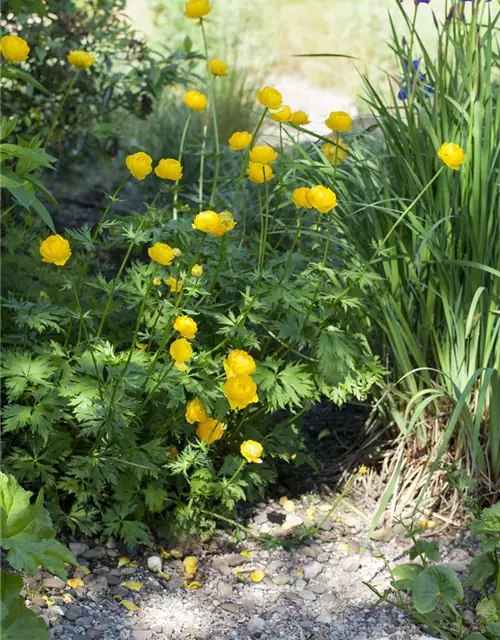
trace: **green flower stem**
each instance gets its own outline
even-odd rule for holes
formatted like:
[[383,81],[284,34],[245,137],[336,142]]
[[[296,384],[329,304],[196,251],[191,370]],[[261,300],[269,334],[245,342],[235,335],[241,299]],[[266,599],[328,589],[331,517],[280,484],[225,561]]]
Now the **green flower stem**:
[[345,497],[352,486],[356,480],[359,476],[359,473],[356,473],[350,478],[339,495],[334,501],[331,508],[326,512],[324,516],[318,524],[313,527],[307,527],[307,537],[314,537],[318,532]]
[[238,468],[231,478],[230,479],[228,484],[231,485],[244,467],[247,463],[248,462],[244,459],[243,459]]
[[[121,183],[110,198],[110,201],[102,214],[92,238],[92,245],[94,245],[101,230],[104,222],[112,206],[117,200],[119,194],[131,177],[130,173]],[[91,254],[87,253],[80,269],[77,282],[75,286],[76,295],[80,297],[84,277],[87,269]],[[72,328],[72,319],[68,326],[63,349],[67,349]]]
[[266,115],[268,111],[268,110],[267,106],[264,110],[258,123],[252,134],[252,144],[256,144],[258,134],[261,128]]
[[296,229],[288,254],[287,261],[285,266],[284,271],[278,286],[281,285],[286,276],[287,272],[289,268],[294,250],[299,237],[302,226],[304,222],[310,213],[307,208],[305,214],[301,217],[297,217],[296,221]]
[[215,287],[224,263],[224,259],[226,254],[229,241],[228,234],[227,232],[221,239],[221,244],[220,248],[219,259],[216,271],[210,285],[208,289],[209,295]]
[[81,70],[77,68],[68,86],[61,102],[60,103],[51,125],[49,132],[44,144],[44,148],[47,148],[49,141],[52,136],[56,126],[59,118],[63,110],[65,104],[68,98],[70,93],[76,82]]
[[211,208],[214,202],[220,167],[220,143],[219,139],[216,104],[215,93],[215,79],[212,75],[209,68],[209,60],[207,39],[206,36],[203,19],[200,17],[200,26],[201,26],[205,55],[207,64],[207,68],[209,91],[210,106],[212,114],[214,132],[215,150],[215,171],[209,203],[209,208]]
[[[186,138],[190,123],[193,115],[191,109],[189,112],[182,132],[180,144],[178,161],[182,164],[182,160]],[[177,221],[177,207],[179,188],[179,179],[175,183],[174,188],[175,188],[173,200],[173,219]]]
[[98,365],[95,356],[89,334],[85,323],[84,314],[77,291],[75,289],[75,298],[80,316],[80,325],[83,330],[91,357],[94,365],[97,382],[98,386],[99,394],[101,401],[103,401],[103,396],[101,382],[101,378]]
[[263,542],[269,539],[268,537],[256,535],[252,530],[239,523],[234,520],[210,511],[202,509],[200,509],[200,513],[204,514],[217,519],[221,521],[231,525],[243,531],[252,538]]
[[201,153],[200,166],[199,189],[198,202],[200,213],[203,209],[203,190],[204,176],[205,154],[206,144],[208,128],[208,115],[203,128],[202,141]]
[[148,393],[144,400],[141,404],[139,408],[138,414],[140,415],[147,405],[151,399],[154,394],[163,382],[164,380],[173,368],[176,363],[173,361],[168,364],[166,371],[162,375],[161,373],[157,383]]
[[[136,232],[136,238],[133,238],[130,242],[117,274],[112,283],[110,291],[97,332],[97,338],[99,338],[102,332],[104,325],[106,319],[112,303],[114,294],[119,281],[128,261],[132,251],[135,245],[135,241],[139,234],[147,218],[147,212],[141,220]],[[163,189],[163,185],[162,185],[156,195],[152,202],[149,206],[150,208],[154,206]]]

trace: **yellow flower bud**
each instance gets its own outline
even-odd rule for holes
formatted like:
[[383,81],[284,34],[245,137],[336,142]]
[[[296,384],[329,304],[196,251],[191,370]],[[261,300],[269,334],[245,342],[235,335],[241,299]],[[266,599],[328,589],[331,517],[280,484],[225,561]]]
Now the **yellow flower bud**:
[[185,316],[178,316],[175,321],[173,326],[174,330],[178,331],[184,338],[190,339],[194,339],[198,329],[197,324],[193,319],[188,316],[184,315]]
[[458,170],[461,165],[465,162],[465,154],[463,149],[458,145],[454,143],[446,143],[445,141],[439,149],[437,154],[439,158],[445,165],[454,170]]
[[192,355],[193,351],[192,347],[188,340],[184,338],[179,338],[171,343],[170,348],[170,353],[173,359],[178,363],[183,363],[190,359]]
[[69,242],[60,235],[56,234],[50,236],[43,241],[40,246],[40,253],[42,256],[43,262],[52,263],[58,266],[62,266],[69,260],[71,253]]
[[290,119],[290,122],[296,125],[306,125],[310,123],[309,117],[308,116],[306,112],[302,111],[298,110],[300,111],[293,112]]
[[191,270],[191,275],[197,278],[201,277],[203,274],[203,267],[202,265],[194,264]]
[[176,159],[169,158],[167,159],[161,159],[158,164],[155,168],[155,173],[158,177],[166,180],[177,181],[181,179],[183,175],[182,172],[182,166],[180,162]]
[[255,183],[261,184],[265,182],[268,182],[273,179],[275,175],[272,169],[269,165],[256,162],[250,162],[247,171],[247,173],[249,180]]
[[256,95],[258,101],[264,106],[270,109],[275,110],[279,109],[282,104],[282,95],[277,89],[267,86],[257,92]]
[[147,154],[143,152],[137,152],[137,153],[127,156],[126,161],[126,165],[131,174],[138,180],[144,180],[152,171],[152,158]]
[[257,387],[255,383],[251,377],[247,375],[236,375],[227,379],[227,381],[223,386],[223,390],[232,409],[242,409],[249,405],[249,404],[258,402]]
[[176,279],[175,277],[171,276],[165,281],[166,285],[170,286],[171,292],[180,292],[183,288],[183,284]]
[[195,398],[187,403],[185,415],[186,419],[190,424],[194,424],[196,422],[203,422],[208,419],[208,417],[205,411],[203,404],[199,398]]
[[192,227],[206,233],[211,233],[218,227],[219,223],[219,217],[217,213],[211,210],[207,210],[199,213],[195,216]]
[[248,147],[251,143],[253,138],[252,134],[246,131],[238,131],[233,133],[229,139],[228,142],[230,149],[234,151],[239,151],[244,149]]
[[288,122],[290,119],[292,114],[290,106],[284,105],[280,110],[275,112],[270,115],[271,119],[277,122],[282,122],[280,123]]
[[198,91],[188,91],[184,96],[184,103],[191,109],[200,113],[203,112],[206,107],[208,102],[206,96],[202,93]]
[[358,470],[358,474],[362,475],[366,475],[368,472],[368,468],[366,466],[362,465]]
[[248,462],[253,463],[262,463],[261,457],[263,453],[263,447],[259,442],[251,440],[247,440],[241,444],[240,449],[241,454]]
[[14,64],[19,63],[27,59],[29,54],[30,48],[24,39],[16,35],[4,35],[0,41],[0,50],[5,59]]
[[331,112],[329,116],[325,121],[326,126],[334,131],[343,132],[347,132],[351,130],[353,121],[350,115],[343,111],[334,111],[336,112]]
[[257,162],[263,164],[269,164],[273,162],[277,159],[278,155],[276,151],[270,146],[266,145],[256,145],[250,150],[249,155],[249,160],[252,162]]
[[337,206],[336,194],[330,189],[321,185],[317,185],[311,189],[307,197],[310,204],[321,213],[327,213]]
[[249,376],[256,372],[256,363],[252,356],[245,351],[236,349],[230,352],[223,362],[226,375],[229,378],[238,375],[244,375]]
[[151,259],[160,264],[164,266],[169,266],[173,262],[175,255],[173,249],[169,245],[164,243],[156,242],[152,247],[148,248],[148,254]]
[[294,190],[292,194],[292,198],[293,202],[297,207],[301,207],[310,209],[313,205],[309,201],[308,197],[311,190],[309,187],[299,187]]
[[222,438],[225,429],[225,425],[219,421],[213,418],[207,418],[207,419],[199,423],[196,430],[196,434],[200,439],[208,444],[211,444],[216,441]]
[[182,251],[178,248],[177,247],[173,248],[174,257],[178,257],[182,255]]
[[191,19],[197,19],[202,17],[206,15],[211,11],[211,7],[208,0],[187,0],[185,7],[185,16]]
[[215,76],[223,77],[228,75],[228,64],[223,61],[219,59],[211,59],[209,67],[211,73]]
[[75,51],[70,51],[67,57],[68,62],[75,67],[79,69],[90,68],[94,64],[95,60],[94,56],[85,51],[77,50]]

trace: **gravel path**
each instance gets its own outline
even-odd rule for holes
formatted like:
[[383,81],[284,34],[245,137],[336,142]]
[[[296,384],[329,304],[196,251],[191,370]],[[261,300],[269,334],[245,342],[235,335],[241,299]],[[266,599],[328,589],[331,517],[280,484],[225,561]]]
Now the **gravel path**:
[[[431,637],[395,609],[383,607],[372,609],[374,597],[362,581],[371,580],[382,588],[387,582],[382,559],[375,557],[381,551],[392,561],[403,559],[408,545],[389,529],[383,529],[368,551],[361,547],[366,527],[364,520],[342,509],[326,521],[316,539],[296,549],[275,548],[266,550],[249,535],[238,541],[220,529],[211,539],[189,544],[184,549],[172,550],[169,558],[161,557],[159,550],[152,547],[119,568],[121,553],[111,538],[104,547],[89,540],[69,543],[81,565],[70,577],[82,579],[83,586],[70,586],[47,574],[37,575],[28,590],[32,607],[44,616],[53,638],[68,640],[145,640],[151,638],[201,640],[287,639],[322,640],[424,640]],[[248,524],[255,532],[289,536],[302,523],[321,522],[330,504],[317,494],[309,493],[295,500],[271,500],[258,506]],[[467,565],[472,553],[468,542],[449,540],[446,544],[448,560]],[[198,571],[186,581],[182,558],[193,554],[198,560]],[[128,612],[121,600],[134,603],[140,609]],[[141,582],[136,592],[122,582]],[[194,580],[201,585],[194,590],[185,586]],[[255,570],[263,571],[263,580],[255,583],[251,577],[262,578]]]

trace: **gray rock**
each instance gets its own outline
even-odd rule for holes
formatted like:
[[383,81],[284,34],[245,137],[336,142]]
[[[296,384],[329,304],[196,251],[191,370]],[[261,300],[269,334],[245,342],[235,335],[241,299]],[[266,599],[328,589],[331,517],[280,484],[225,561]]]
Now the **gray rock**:
[[66,616],[67,620],[71,621],[75,621],[76,619],[81,617],[85,615],[85,609],[82,607],[75,605],[71,605],[73,606],[69,606],[66,610]]
[[292,580],[290,576],[290,575],[284,573],[272,577],[272,582],[276,585],[280,586],[289,584]]
[[316,600],[316,595],[310,590],[305,589],[305,590],[299,592],[298,594],[300,598],[307,601],[311,601],[311,602]]
[[75,620],[76,625],[86,628],[92,626],[92,625],[94,621],[94,616],[90,615],[86,616],[84,616],[80,617]]
[[68,546],[70,550],[75,556],[79,556],[81,555],[89,549],[89,545],[85,543],[75,542],[71,542]]
[[304,567],[304,579],[309,580],[313,579],[319,575],[323,570],[323,565],[317,561],[313,561],[313,562],[309,564]]
[[285,522],[288,526],[293,527],[299,526],[303,524],[303,522],[304,522],[302,517],[294,513],[288,513],[286,517]]
[[308,557],[314,559],[316,559],[318,555],[318,549],[314,546],[302,546],[298,548],[297,549],[297,554],[301,556]]
[[120,584],[123,580],[122,576],[117,576],[110,573],[106,577],[109,585],[112,586],[116,586]]
[[116,542],[114,538],[113,537],[109,537],[106,543],[106,547],[108,550],[112,550],[116,549]]
[[360,562],[358,557],[350,556],[343,558],[339,561],[339,565],[341,569],[347,572],[353,572],[357,571],[360,567]]
[[147,567],[150,571],[155,572],[162,570],[163,563],[161,557],[157,555],[154,555],[147,558]]
[[54,576],[54,577],[44,579],[43,584],[44,588],[51,589],[64,589],[66,585],[64,581],[59,578]]
[[247,557],[237,553],[229,554],[222,558],[229,567],[236,567],[251,562],[251,559]]
[[328,519],[324,522],[322,523],[320,529],[323,531],[329,532],[332,530],[333,526],[332,521],[329,519]]
[[382,541],[387,542],[391,540],[393,536],[393,532],[392,527],[388,526],[381,529],[376,530],[371,534],[371,539],[377,541]]
[[259,637],[261,633],[263,633],[266,627],[266,623],[263,619],[258,616],[252,616],[249,620],[247,624],[247,628],[250,634],[253,636]]
[[219,607],[225,611],[232,613],[238,613],[240,610],[240,608],[236,603],[232,602],[223,602]]
[[322,594],[327,590],[327,586],[323,584],[310,584],[309,587],[310,590],[317,594]]
[[90,593],[99,593],[108,590],[108,582],[106,576],[94,576],[92,574],[85,579],[85,585]]
[[332,615],[326,612],[322,612],[316,619],[316,623],[317,622],[321,624],[330,624],[332,621]]
[[218,585],[218,590],[221,597],[226,598],[231,598],[233,595],[233,589],[231,585],[225,582],[219,582]]
[[36,596],[31,599],[32,604],[41,608],[47,608],[47,603],[43,597],[39,596]]
[[91,560],[96,560],[101,559],[106,556],[106,551],[104,547],[99,545],[95,547],[84,551],[81,555],[85,558]]
[[148,640],[153,637],[153,633],[149,630],[137,629],[136,630],[132,630],[131,638],[133,638],[133,640]]
[[217,557],[212,560],[212,564],[213,568],[217,570],[220,573],[225,576],[232,576],[233,572],[227,563],[224,558]]
[[468,567],[466,563],[462,562],[454,561],[452,562],[447,562],[445,566],[449,567],[449,568],[458,573],[464,573],[468,571]]

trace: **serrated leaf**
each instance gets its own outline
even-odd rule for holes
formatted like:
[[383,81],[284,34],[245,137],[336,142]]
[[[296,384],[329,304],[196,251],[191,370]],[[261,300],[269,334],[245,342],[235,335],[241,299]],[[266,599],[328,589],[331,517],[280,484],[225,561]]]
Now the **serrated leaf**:
[[2,637],[8,640],[50,640],[50,635],[47,629],[45,622],[33,612],[26,607],[24,600],[20,595],[22,587],[22,580],[20,576],[2,571],[0,573],[0,594],[1,608],[0,629]]
[[448,604],[454,604],[462,600],[463,596],[463,589],[460,581],[453,570],[448,567],[439,565],[426,566],[423,571],[419,574],[415,581],[413,592],[415,607],[420,613],[427,613],[434,610],[439,599]]
[[489,597],[484,599],[479,602],[476,608],[477,614],[485,619],[487,623],[500,623],[500,593],[495,593]]
[[480,590],[489,582],[493,580],[496,574],[497,568],[494,558],[489,554],[482,554],[474,558],[473,558],[469,566],[469,573],[464,586],[470,586],[475,590]]
[[392,569],[393,578],[397,578],[392,585],[399,590],[407,590],[411,591],[413,588],[417,577],[423,570],[423,566],[418,564],[410,563],[406,563],[397,566]]

